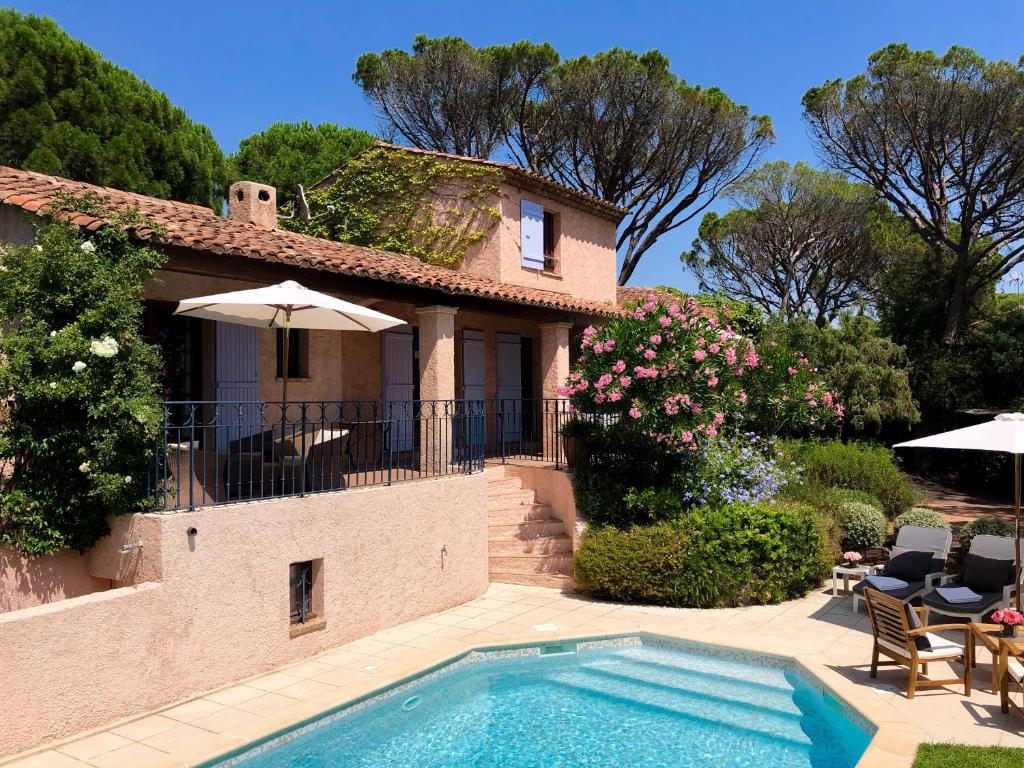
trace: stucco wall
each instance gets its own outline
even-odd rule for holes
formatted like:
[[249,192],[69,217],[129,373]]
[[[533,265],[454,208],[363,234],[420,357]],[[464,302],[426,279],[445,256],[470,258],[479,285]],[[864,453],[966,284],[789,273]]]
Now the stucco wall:
[[111,585],[109,579],[97,578],[88,572],[88,558],[76,552],[63,552],[53,556],[27,559],[12,548],[0,544],[0,613],[18,610],[109,589]]
[[[10,754],[147,710],[280,665],[395,624],[459,604],[480,595],[487,587],[487,528],[483,473],[393,486],[231,506],[170,515],[140,515],[123,521],[95,550],[95,569],[117,574],[161,575],[161,579],[0,615],[0,667],[3,671],[5,702],[0,755]],[[288,564],[323,557],[324,630],[289,638]],[[123,557],[117,553],[124,542],[143,540],[143,547]],[[193,538],[185,532],[193,526],[199,531]]]
[[[614,304],[616,299],[616,223],[574,207],[502,182],[498,204],[502,215],[494,234],[469,250],[462,266],[463,270],[508,283],[570,294],[578,298]],[[559,232],[555,255],[558,262],[556,273],[524,269],[521,263],[520,211],[522,198],[538,203],[558,217]]]

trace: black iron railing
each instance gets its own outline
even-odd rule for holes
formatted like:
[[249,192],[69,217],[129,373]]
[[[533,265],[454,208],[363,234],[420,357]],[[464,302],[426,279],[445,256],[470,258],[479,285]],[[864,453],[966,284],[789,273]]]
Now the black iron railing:
[[511,459],[529,459],[553,463],[558,469],[564,464],[565,459],[561,438],[561,428],[570,416],[569,403],[563,399],[514,399],[497,398],[483,401],[485,417],[487,457],[505,461]]
[[296,496],[361,486],[386,485],[409,480],[482,471],[486,452],[487,420],[484,401],[444,400],[411,401],[277,402],[207,401],[165,402],[163,421],[151,483],[157,509],[174,510],[252,500]]

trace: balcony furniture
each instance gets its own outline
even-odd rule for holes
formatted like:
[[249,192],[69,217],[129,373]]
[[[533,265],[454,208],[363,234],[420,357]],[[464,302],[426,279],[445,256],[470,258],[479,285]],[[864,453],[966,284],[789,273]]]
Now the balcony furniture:
[[1011,709],[1017,714],[1024,717],[1024,705],[1018,704],[1010,698],[1012,693],[1024,693],[1024,638],[1017,637],[1013,638],[999,638],[999,662],[1000,696],[1001,709],[1003,713],[1008,713]]
[[[907,587],[879,591],[907,602],[932,590],[942,577],[952,541],[951,530],[907,525],[901,528],[896,541],[890,552],[890,561],[882,566],[874,566],[870,575],[892,575],[907,581]],[[886,569],[895,557],[916,552],[931,552],[932,556],[920,578],[906,578],[896,573],[889,574]],[[865,589],[870,586],[865,576],[853,589],[852,612],[857,613]]]
[[838,596],[838,579],[841,577],[843,581],[843,591],[850,592],[850,578],[862,579],[867,575],[872,572],[872,566],[849,566],[837,565],[832,570],[832,593],[833,597]]
[[[927,610],[912,607],[899,598],[888,595],[869,587],[864,593],[872,628],[873,646],[870,677],[876,678],[879,665],[905,666],[909,669],[907,697],[913,699],[918,688],[964,684],[964,696],[970,696],[971,684],[971,631],[969,626],[961,624],[923,625],[927,618]],[[919,678],[919,674],[927,675],[929,662],[954,662],[963,665],[963,677],[935,680]],[[939,631],[962,632],[963,643],[950,641],[934,633]],[[889,662],[879,662],[880,655],[889,658]]]
[[[946,600],[935,590],[923,596],[923,604],[932,611],[946,616],[964,618],[972,622],[979,622],[994,610],[1009,606],[1015,593],[1014,538],[980,534],[972,540],[969,556],[965,559],[962,574],[942,576],[937,586],[967,586],[980,595],[978,600],[968,603],[951,603]],[[972,578],[969,571],[972,556],[977,556],[988,561],[1001,561],[1005,563],[1005,577],[992,590],[971,588]]]

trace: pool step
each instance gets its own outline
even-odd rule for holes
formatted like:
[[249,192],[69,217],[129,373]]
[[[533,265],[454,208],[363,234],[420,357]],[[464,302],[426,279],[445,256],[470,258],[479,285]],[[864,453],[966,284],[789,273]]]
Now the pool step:
[[[784,743],[791,747],[806,749],[813,743],[800,728],[800,717],[784,712],[776,713],[769,709],[741,706],[735,701],[696,692],[622,679],[610,679],[587,669],[582,669],[553,674],[549,680],[577,691],[638,706],[742,731],[752,737]],[[756,692],[751,691],[749,701],[756,701]]]
[[799,720],[802,716],[802,711],[793,698],[793,691],[750,683],[746,680],[709,672],[668,667],[660,664],[650,665],[631,661],[618,663],[586,665],[588,673],[607,678],[655,688],[665,688],[672,691],[684,691],[689,695],[716,701],[730,702],[757,712],[764,710],[781,717]]
[[565,534],[563,523],[554,516],[551,506],[537,502],[533,491],[523,488],[520,478],[489,470],[487,499],[490,581],[561,588],[572,588],[572,539]]

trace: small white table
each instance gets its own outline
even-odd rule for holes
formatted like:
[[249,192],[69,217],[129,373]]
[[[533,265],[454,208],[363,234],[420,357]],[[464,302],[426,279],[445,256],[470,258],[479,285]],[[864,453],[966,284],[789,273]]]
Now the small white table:
[[874,570],[872,566],[850,566],[836,565],[832,571],[832,596],[838,596],[838,578],[841,576],[843,580],[843,590],[849,592],[850,590],[850,578],[855,576],[857,580],[861,580]]

